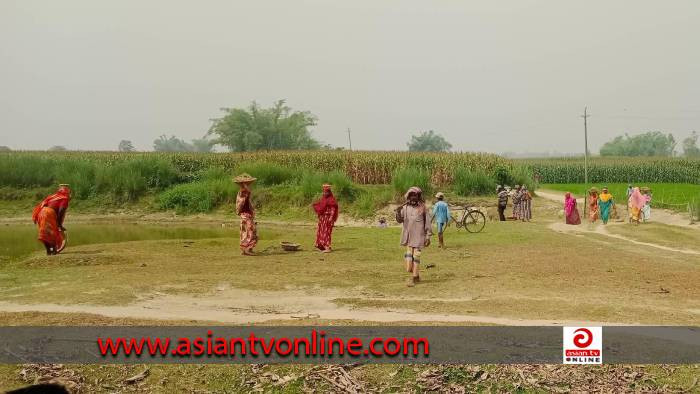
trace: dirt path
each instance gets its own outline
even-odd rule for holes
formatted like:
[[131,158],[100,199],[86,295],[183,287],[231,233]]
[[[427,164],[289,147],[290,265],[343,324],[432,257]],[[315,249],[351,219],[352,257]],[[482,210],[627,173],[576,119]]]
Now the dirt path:
[[[651,221],[697,230],[700,230],[700,226],[689,224],[688,214],[682,214],[668,210],[660,209],[652,209]],[[561,203],[562,207],[565,193],[551,190],[537,190],[537,196],[544,198],[551,201],[555,201]],[[585,198],[577,198],[577,204],[581,210],[585,202]],[[623,206],[621,213],[627,213]]]
[[[404,309],[358,308],[351,306],[339,306],[333,300],[342,296],[347,296],[347,292],[342,293],[328,292],[321,294],[308,294],[299,290],[279,291],[256,291],[218,287],[213,293],[198,297],[157,293],[146,296],[136,303],[123,306],[106,306],[83,304],[63,305],[46,303],[40,304],[22,304],[0,301],[0,312],[30,312],[90,313],[115,318],[133,318],[165,320],[189,320],[212,321],[235,324],[259,323],[276,320],[311,319],[346,320],[381,322],[454,322],[519,326],[578,325],[631,325],[626,323],[596,322],[558,320],[538,320],[466,315],[418,313]],[[422,302],[434,299],[410,299],[402,298],[401,301]]]
[[593,234],[597,234],[629,242],[636,244],[655,248],[667,251],[675,252],[694,255],[700,255],[700,251],[688,249],[679,249],[652,243],[639,241],[616,234],[608,233],[606,226],[601,224],[596,225],[595,229],[590,229],[585,226],[574,226],[559,222],[556,222],[549,225],[549,228],[556,232],[576,234],[582,234],[586,233]]

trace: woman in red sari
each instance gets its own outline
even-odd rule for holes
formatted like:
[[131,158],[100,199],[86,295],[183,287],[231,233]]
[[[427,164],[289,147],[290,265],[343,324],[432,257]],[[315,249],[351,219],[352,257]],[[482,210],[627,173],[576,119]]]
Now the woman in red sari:
[[339,208],[331,190],[331,185],[327,184],[322,185],[323,193],[321,199],[312,205],[319,218],[315,247],[325,253],[331,252],[331,237],[333,228],[339,213]]
[[253,249],[256,245],[258,240],[255,221],[255,214],[253,205],[251,199],[251,185],[256,179],[247,174],[242,174],[234,178],[234,182],[241,186],[236,198],[236,213],[241,218],[240,229],[240,247],[242,255],[254,255]]
[[32,216],[33,222],[38,225],[38,238],[44,245],[46,249],[47,255],[54,255],[62,251],[65,246],[65,238],[64,233],[66,230],[63,226],[63,224],[70,199],[70,190],[67,184],[60,184],[56,193],[50,195],[46,198],[34,208]]

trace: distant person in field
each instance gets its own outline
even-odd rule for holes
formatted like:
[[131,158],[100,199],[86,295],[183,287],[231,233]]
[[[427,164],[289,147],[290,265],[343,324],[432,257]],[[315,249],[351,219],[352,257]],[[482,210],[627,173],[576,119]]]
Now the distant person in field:
[[532,196],[529,191],[526,185],[523,185],[521,188],[520,214],[520,219],[523,221],[529,221],[532,217],[532,212],[531,208]]
[[595,223],[595,222],[599,217],[599,212],[598,199],[599,193],[597,189],[593,188],[589,190],[588,202],[589,212],[589,219],[591,223]]
[[382,217],[380,217],[378,221],[378,225],[376,225],[380,228],[386,228],[388,227],[387,223],[386,218]]
[[564,206],[565,215],[566,219],[566,224],[573,225],[580,225],[581,221],[579,212],[577,208],[577,202],[576,198],[571,195],[568,191],[565,195]]
[[644,205],[641,210],[642,214],[642,220],[645,222],[650,220],[651,218],[651,203],[652,197],[651,190],[647,188],[642,188],[644,189],[640,189],[640,191],[644,197],[645,204]]
[[508,199],[509,195],[507,190],[502,186],[498,185],[497,189],[498,197],[498,205],[499,221],[507,221],[504,213],[507,207]]
[[254,208],[251,199],[251,185],[257,179],[245,173],[234,178],[234,182],[238,184],[240,189],[236,197],[236,213],[241,218],[240,231],[240,244],[241,254],[249,256],[254,255],[253,248],[256,246],[258,239],[256,228]]
[[332,231],[339,214],[339,206],[331,190],[331,185],[325,183],[322,187],[322,198],[312,205],[318,217],[318,226],[315,245],[316,248],[325,253],[331,252],[331,241]]
[[598,205],[601,219],[604,224],[607,224],[614,206],[614,200],[612,194],[610,194],[607,187],[604,187],[601,193],[598,198]]
[[512,191],[510,192],[512,193],[513,211],[512,217],[519,221],[520,218],[520,211],[521,197],[522,197],[520,188],[521,189],[520,185],[515,185]]
[[449,221],[450,216],[448,203],[444,201],[444,193],[438,192],[436,195],[437,202],[433,205],[432,210],[432,219],[436,222],[437,226],[438,235],[439,243],[439,248],[444,248],[444,239],[443,234],[446,227]]
[[422,190],[415,186],[409,188],[405,195],[405,203],[396,209],[396,221],[403,224],[400,244],[406,248],[404,256],[406,269],[412,275],[408,283],[408,287],[412,287],[420,281],[419,270],[419,265],[421,261],[421,252],[423,248],[430,246],[430,236],[432,236],[432,228],[429,215],[427,214],[425,203],[422,196]]
[[641,219],[641,211],[644,206],[646,202],[645,198],[641,193],[638,187],[634,187],[629,199],[628,203],[629,211],[629,221],[638,225]]
[[69,185],[65,184],[60,184],[56,192],[48,196],[34,208],[32,215],[33,222],[38,225],[38,239],[42,242],[45,247],[47,255],[55,255],[62,251],[65,246],[65,229],[63,225],[71,196]]

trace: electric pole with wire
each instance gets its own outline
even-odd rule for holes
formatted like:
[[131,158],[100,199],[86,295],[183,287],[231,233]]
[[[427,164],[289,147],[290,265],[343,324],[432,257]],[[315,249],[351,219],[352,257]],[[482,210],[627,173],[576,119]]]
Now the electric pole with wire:
[[587,165],[588,157],[588,150],[587,127],[587,118],[591,116],[592,115],[587,114],[587,105],[584,109],[584,114],[581,116],[584,120],[584,135],[585,147],[584,162],[585,184],[588,185],[588,169]]

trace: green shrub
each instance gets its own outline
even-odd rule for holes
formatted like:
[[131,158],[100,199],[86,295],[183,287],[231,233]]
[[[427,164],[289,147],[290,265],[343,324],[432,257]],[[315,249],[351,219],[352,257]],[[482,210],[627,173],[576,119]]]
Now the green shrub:
[[374,216],[377,210],[391,202],[393,197],[393,193],[391,189],[382,187],[375,187],[369,190],[363,190],[359,192],[353,204],[346,209],[345,210],[351,215],[358,218],[368,218]]
[[428,196],[432,190],[430,182],[430,174],[428,171],[418,167],[408,167],[404,168],[399,168],[393,172],[391,182],[396,196],[403,196],[410,187],[416,186],[422,189],[424,198]]
[[496,180],[489,176],[486,172],[479,170],[471,170],[461,167],[455,171],[453,185],[453,191],[460,196],[468,196],[492,194],[495,190]]
[[341,171],[334,171],[324,175],[324,183],[328,183],[332,185],[332,191],[336,197],[342,200],[350,202],[354,201],[359,190],[350,177]]
[[249,162],[247,163],[242,163],[236,167],[236,172],[241,173],[245,172],[257,178],[257,183],[264,185],[275,185],[293,182],[298,178],[297,172],[292,168],[269,162]]
[[157,201],[159,208],[163,210],[170,209],[174,209],[179,213],[195,213],[208,212],[223,204],[229,203],[233,203],[238,189],[230,180],[224,178],[206,181],[200,181],[173,186],[160,194]]
[[353,183],[349,176],[339,171],[335,171],[328,173],[322,173],[307,171],[302,174],[299,184],[301,194],[307,201],[320,196],[322,191],[322,184],[327,183],[332,184],[332,190],[334,195],[337,199],[350,202],[354,200],[358,190],[357,186]]

